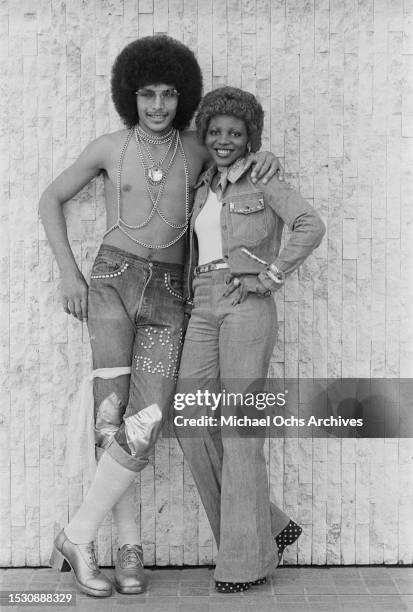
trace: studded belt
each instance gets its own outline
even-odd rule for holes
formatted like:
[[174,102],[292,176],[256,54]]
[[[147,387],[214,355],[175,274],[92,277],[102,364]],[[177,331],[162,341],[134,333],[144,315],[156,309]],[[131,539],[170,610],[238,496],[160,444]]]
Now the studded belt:
[[213,270],[228,269],[229,267],[228,263],[224,261],[217,261],[215,262],[209,262],[211,263],[196,266],[195,270],[195,274],[198,274],[213,271]]

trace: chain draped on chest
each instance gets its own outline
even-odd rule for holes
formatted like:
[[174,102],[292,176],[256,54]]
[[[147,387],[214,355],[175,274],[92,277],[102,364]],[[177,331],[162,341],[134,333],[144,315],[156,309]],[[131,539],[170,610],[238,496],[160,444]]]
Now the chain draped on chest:
[[[173,128],[163,136],[152,136],[143,131],[138,125],[128,131],[124,144],[121,151],[117,170],[116,183],[117,213],[117,222],[105,232],[104,237],[117,228],[135,243],[149,249],[165,249],[176,243],[186,232],[189,221],[189,169],[179,132]],[[137,225],[128,224],[122,217],[121,211],[122,197],[121,187],[122,171],[126,152],[133,135],[135,139],[137,151],[137,161],[142,166],[148,195],[151,203],[151,209],[146,219]],[[179,152],[182,158],[185,176],[185,219],[183,223],[173,223],[159,207],[163,195],[169,172]],[[167,243],[157,244],[146,242],[132,235],[128,230],[140,230],[147,226],[156,214],[167,227],[178,231],[177,235]],[[167,144],[169,145],[159,161],[153,159],[148,144],[162,145]],[[162,165],[170,154],[169,161],[165,170]],[[154,185],[159,187],[156,196],[153,190]]]

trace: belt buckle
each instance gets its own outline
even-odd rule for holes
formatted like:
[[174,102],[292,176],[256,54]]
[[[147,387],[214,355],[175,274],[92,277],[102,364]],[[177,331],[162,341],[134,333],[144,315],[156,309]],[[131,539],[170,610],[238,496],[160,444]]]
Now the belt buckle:
[[229,267],[227,263],[225,262],[215,262],[217,263],[212,263],[204,264],[200,265],[195,268],[195,272],[198,274],[221,269],[225,269]]

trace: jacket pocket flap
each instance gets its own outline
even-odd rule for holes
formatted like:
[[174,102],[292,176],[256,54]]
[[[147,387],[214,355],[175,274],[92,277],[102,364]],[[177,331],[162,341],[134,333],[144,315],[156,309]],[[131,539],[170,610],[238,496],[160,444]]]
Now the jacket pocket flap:
[[244,214],[248,214],[256,212],[264,209],[264,202],[263,198],[250,198],[247,200],[244,198],[236,201],[235,199],[229,203],[229,208],[231,213]]

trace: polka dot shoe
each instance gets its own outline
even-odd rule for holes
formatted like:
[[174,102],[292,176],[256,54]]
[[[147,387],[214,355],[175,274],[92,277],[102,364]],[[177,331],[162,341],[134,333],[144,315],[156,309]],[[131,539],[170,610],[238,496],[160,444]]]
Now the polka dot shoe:
[[267,580],[267,578],[265,577],[263,577],[249,583],[251,587],[252,586],[256,586],[266,584]]
[[251,583],[247,582],[237,583],[239,582],[229,582],[215,581],[215,590],[220,593],[237,593],[245,591],[249,589]]
[[284,549],[288,546],[294,543],[300,536],[302,532],[302,528],[293,521],[291,519],[287,526],[283,529],[281,533],[277,535],[275,539],[277,547],[279,561],[281,561]]

